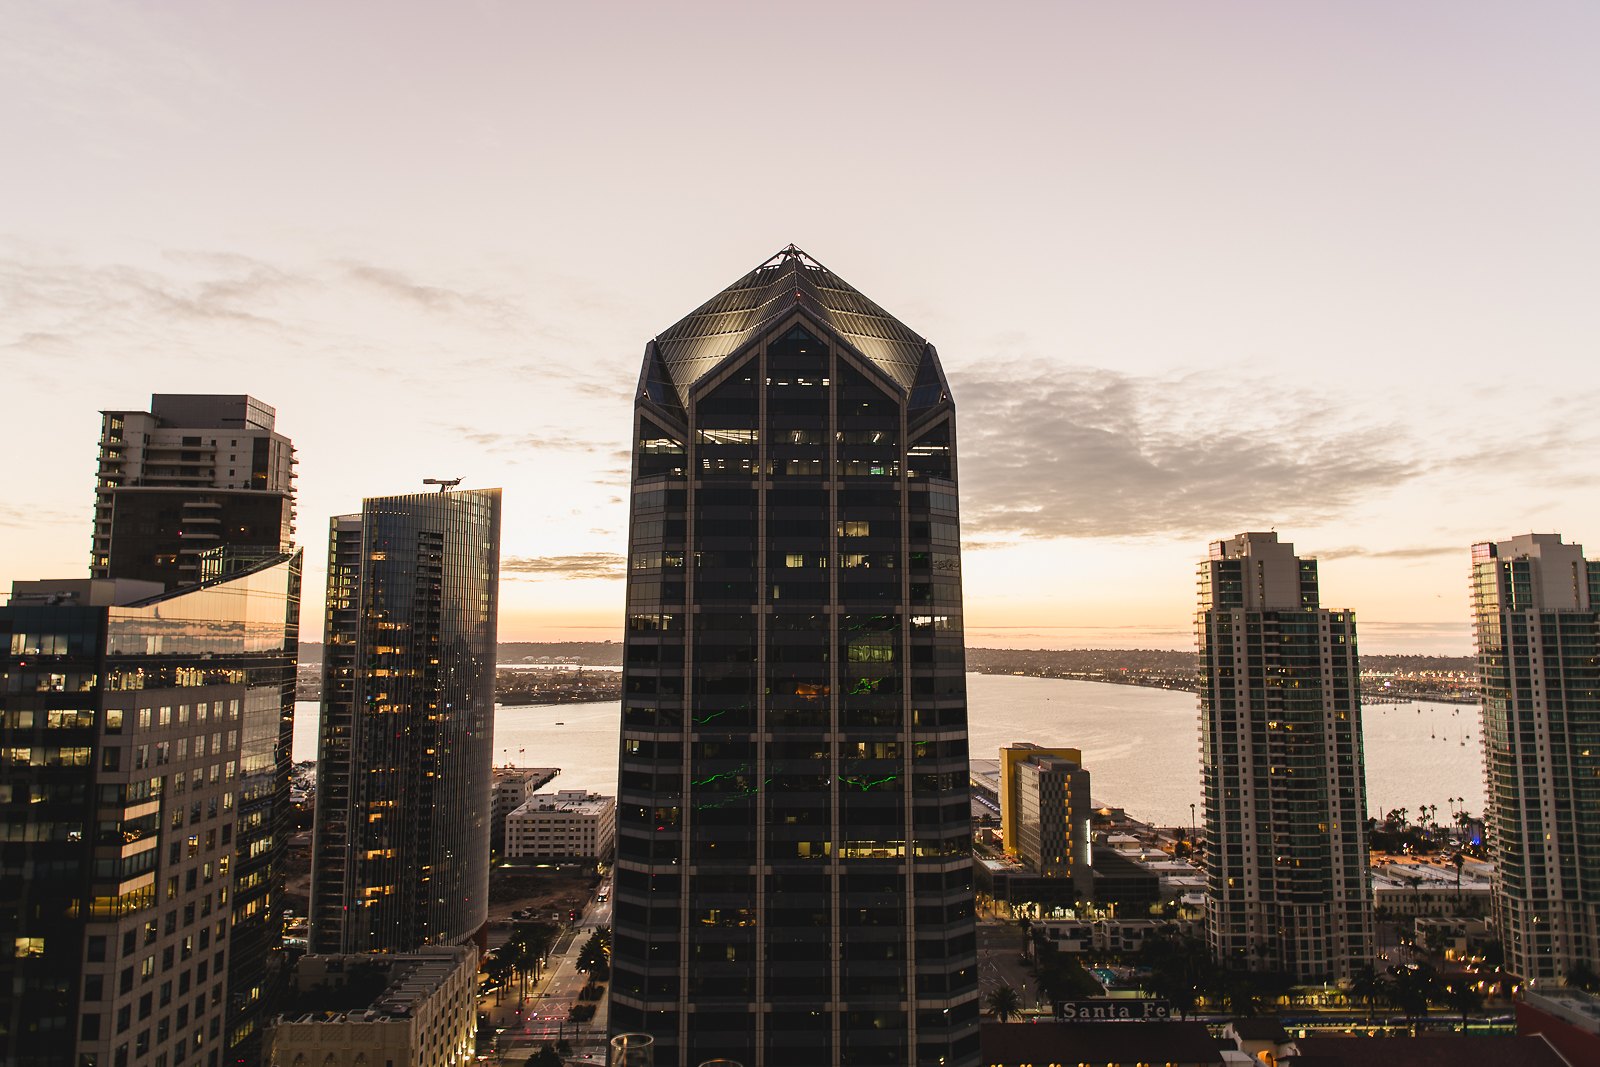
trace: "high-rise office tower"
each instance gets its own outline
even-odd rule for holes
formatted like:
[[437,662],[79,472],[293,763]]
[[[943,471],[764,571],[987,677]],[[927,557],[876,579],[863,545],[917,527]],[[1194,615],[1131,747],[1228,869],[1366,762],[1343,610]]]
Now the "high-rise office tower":
[[648,344],[636,401],[610,1028],[653,1035],[657,1067],[728,1057],[750,1067],[840,1064],[976,1064],[977,1006],[953,408],[934,348],[819,263],[790,245]]
[[501,502],[499,489],[430,493],[366,499],[361,513],[331,520],[311,905],[311,946],[316,953],[407,952],[429,944],[456,944],[475,934],[486,921]]
[[120,579],[18,582],[0,616],[3,689],[0,699],[0,932],[0,1061],[8,1064],[203,1065],[254,1061],[280,978],[269,960],[281,949],[279,898],[288,755],[281,728],[293,714],[301,556],[297,552],[239,569],[204,585],[165,594],[159,584]]
[[274,431],[275,410],[247,395],[155,394],[149,412],[103,411],[91,570],[93,576],[158,581],[170,589],[202,580],[200,556],[223,545],[267,559],[291,548],[294,513],[294,449],[289,439]]
[[1093,899],[1093,875],[1090,852],[1091,777],[1083,767],[1080,749],[1046,748],[1030,743],[1004,746],[1000,751],[1000,793],[1003,847],[1042,876],[1073,880],[1078,900]]
[[1319,608],[1317,562],[1299,557],[1273,533],[1247,533],[1211,544],[1209,559],[1199,565],[1200,711],[1203,771],[1207,929],[1213,952],[1224,965],[1289,973],[1303,982],[1346,977],[1372,958],[1374,929],[1369,883],[1363,748],[1354,614]]
[[1563,978],[1578,965],[1600,971],[1600,658],[1600,561],[1586,561],[1581,545],[1563,544],[1558,534],[1529,534],[1472,546],[1472,585],[1488,794],[1487,837],[1494,859],[1494,907],[1508,971],[1531,983]]

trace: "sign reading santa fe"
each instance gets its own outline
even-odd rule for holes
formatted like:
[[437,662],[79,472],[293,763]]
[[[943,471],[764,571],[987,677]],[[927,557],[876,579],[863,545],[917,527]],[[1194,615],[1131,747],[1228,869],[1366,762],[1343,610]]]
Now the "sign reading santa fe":
[[1097,998],[1091,999],[1057,1001],[1054,1006],[1056,1018],[1060,1021],[1074,1022],[1095,1021],[1149,1021],[1170,1019],[1172,1014],[1170,1003],[1164,1000],[1150,999],[1128,999]]

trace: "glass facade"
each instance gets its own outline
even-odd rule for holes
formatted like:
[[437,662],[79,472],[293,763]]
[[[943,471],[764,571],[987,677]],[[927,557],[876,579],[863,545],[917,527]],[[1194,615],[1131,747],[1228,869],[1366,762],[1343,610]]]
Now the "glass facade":
[[977,1002],[953,410],[934,349],[814,261],[788,248],[649,345],[637,403],[618,808],[611,1031],[651,1033],[657,1067],[728,1057],[749,1067],[832,1064],[976,1064]]
[[1252,533],[1212,544],[1210,558],[1199,567],[1200,718],[1204,807],[1207,932],[1214,955],[1225,965],[1247,970],[1285,972],[1300,981],[1320,982],[1349,977],[1374,955],[1374,921],[1367,873],[1366,804],[1354,614],[1319,608],[1316,561],[1301,559],[1273,533]]
[[1473,547],[1472,581],[1488,800],[1487,841],[1494,857],[1494,905],[1508,972],[1532,983],[1563,979],[1577,964],[1600,971],[1600,561],[1584,560],[1582,546],[1562,544],[1559,535],[1523,535],[1504,542],[1486,542]]
[[321,953],[413,950],[423,945],[457,943],[475,934],[486,922],[501,491],[479,490],[368,499],[361,514],[331,520],[322,715],[320,727],[312,895],[312,950]]
[[18,950],[0,954],[0,983],[13,994],[0,1000],[0,1061],[21,1064],[214,1064],[258,1059],[262,1022],[276,1005],[283,850],[297,648],[300,557],[294,553],[217,582],[141,602],[104,607],[96,592],[114,583],[67,582],[0,607],[0,650],[5,651],[0,736],[0,935]]

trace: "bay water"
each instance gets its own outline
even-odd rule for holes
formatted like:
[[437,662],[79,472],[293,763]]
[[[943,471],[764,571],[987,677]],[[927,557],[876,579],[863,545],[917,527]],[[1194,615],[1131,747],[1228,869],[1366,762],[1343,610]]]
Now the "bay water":
[[[1081,749],[1096,803],[1124,808],[1132,817],[1160,825],[1188,826],[1193,805],[1200,805],[1198,706],[1194,694],[1138,686],[1021,676],[968,674],[969,750],[972,759],[997,759],[1001,745],[1029,741],[1045,746]],[[1442,822],[1461,807],[1479,817],[1485,808],[1478,707],[1425,703],[1369,705],[1363,709],[1369,814],[1380,816],[1389,809],[1404,808],[1415,818],[1421,805],[1435,805]],[[495,763],[562,768],[550,788],[579,788],[613,795],[616,787],[620,705],[618,701],[579,704],[496,707]],[[318,703],[297,703],[293,754],[296,761],[315,759]]]

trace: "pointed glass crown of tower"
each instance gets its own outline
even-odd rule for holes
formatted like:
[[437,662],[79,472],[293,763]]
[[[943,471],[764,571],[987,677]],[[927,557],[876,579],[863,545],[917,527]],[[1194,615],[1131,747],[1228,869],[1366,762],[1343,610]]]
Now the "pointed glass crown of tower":
[[640,389],[652,402],[675,411],[684,406],[694,385],[759,338],[770,325],[798,310],[876,367],[898,389],[909,394],[909,409],[918,410],[948,399],[948,389],[933,346],[869,298],[791,243],[655,338],[647,348]]

